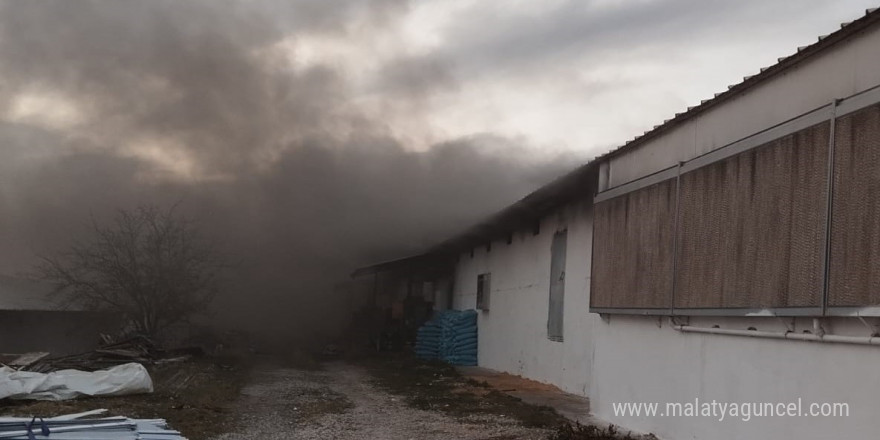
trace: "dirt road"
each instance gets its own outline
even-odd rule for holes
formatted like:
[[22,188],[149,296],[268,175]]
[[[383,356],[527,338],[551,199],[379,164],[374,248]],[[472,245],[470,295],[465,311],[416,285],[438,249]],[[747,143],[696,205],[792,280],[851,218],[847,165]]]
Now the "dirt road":
[[402,398],[389,394],[373,384],[369,375],[361,367],[340,363],[334,363],[319,371],[307,371],[268,365],[257,367],[235,406],[239,416],[234,432],[220,436],[215,440],[282,439],[386,439],[390,440],[489,439],[543,439],[548,434],[546,430],[523,427],[510,417],[485,415],[454,418],[441,412],[416,409],[406,405]]

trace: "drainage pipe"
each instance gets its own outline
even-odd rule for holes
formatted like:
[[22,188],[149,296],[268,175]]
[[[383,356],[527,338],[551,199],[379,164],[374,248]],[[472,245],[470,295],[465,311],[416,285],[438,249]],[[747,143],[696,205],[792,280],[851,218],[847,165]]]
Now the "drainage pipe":
[[798,333],[789,331],[785,332],[778,332],[751,330],[745,330],[714,328],[699,327],[684,325],[678,325],[673,328],[679,331],[689,333],[697,333],[727,335],[777,339],[784,339],[808,341],[834,343],[843,343],[865,345],[880,345],[880,337],[874,336],[852,336],[834,335],[828,334],[820,335],[809,333]]

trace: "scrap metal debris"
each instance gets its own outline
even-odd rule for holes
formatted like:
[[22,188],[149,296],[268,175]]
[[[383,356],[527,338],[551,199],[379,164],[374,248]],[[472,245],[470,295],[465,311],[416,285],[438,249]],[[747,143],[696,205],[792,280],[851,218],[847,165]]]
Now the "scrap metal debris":
[[49,356],[51,354],[47,352],[32,352],[23,354],[12,360],[7,365],[14,368],[21,368],[29,366]]
[[133,362],[143,364],[160,364],[181,361],[189,358],[189,354],[182,355],[177,351],[171,352],[160,350],[152,340],[144,336],[133,336],[117,342],[114,342],[104,335],[104,344],[97,349],[89,352],[53,358],[43,357],[20,369],[35,372],[48,372],[67,369],[86,371],[95,371]]
[[155,344],[149,338],[142,336],[136,336],[111,344],[104,345],[97,349],[89,352],[55,358],[44,359],[25,368],[26,371],[45,372],[66,369],[71,369],[87,371],[94,371],[132,362],[147,363],[159,357]]
[[92,411],[49,418],[31,417],[27,418],[15,417],[0,417],[0,439],[23,440],[49,439],[54,440],[186,440],[181,433],[170,428],[164,419],[132,419],[124,417],[86,418],[107,412],[106,409]]

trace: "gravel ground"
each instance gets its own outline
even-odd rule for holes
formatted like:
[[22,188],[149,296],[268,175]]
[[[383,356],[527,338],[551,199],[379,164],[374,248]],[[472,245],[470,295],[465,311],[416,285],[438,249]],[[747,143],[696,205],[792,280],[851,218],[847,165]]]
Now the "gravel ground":
[[379,389],[371,383],[370,376],[359,367],[335,362],[322,371],[305,371],[274,366],[258,366],[236,405],[239,418],[234,432],[218,436],[216,440],[328,439],[427,440],[451,439],[474,440],[480,439],[509,440],[545,439],[548,434],[546,430],[521,427],[516,421],[506,417],[454,418],[438,412],[415,409],[408,406],[398,397]]

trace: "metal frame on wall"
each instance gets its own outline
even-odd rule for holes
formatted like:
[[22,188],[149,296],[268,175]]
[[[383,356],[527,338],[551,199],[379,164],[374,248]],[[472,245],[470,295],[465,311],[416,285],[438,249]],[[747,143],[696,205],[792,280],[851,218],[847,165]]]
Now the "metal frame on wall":
[[[737,155],[824,122],[830,122],[829,146],[826,181],[826,210],[822,248],[822,286],[819,306],[813,307],[737,308],[675,308],[674,298],[676,285],[673,281],[672,302],[668,308],[590,308],[590,312],[604,314],[614,314],[664,316],[731,316],[735,317],[766,316],[807,317],[832,316],[851,316],[880,317],[880,305],[860,307],[833,307],[828,304],[830,247],[833,204],[833,189],[835,137],[835,126],[838,118],[880,103],[880,85],[844,99],[837,99],[828,104],[760,132],[697,157],[638,179],[611,188],[596,195],[593,203],[600,203],[672,179],[676,180],[674,247],[678,244],[678,225],[680,198],[680,179],[681,175]],[[673,280],[678,267],[677,252],[673,251]]]

